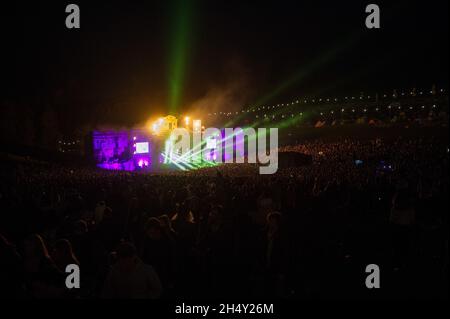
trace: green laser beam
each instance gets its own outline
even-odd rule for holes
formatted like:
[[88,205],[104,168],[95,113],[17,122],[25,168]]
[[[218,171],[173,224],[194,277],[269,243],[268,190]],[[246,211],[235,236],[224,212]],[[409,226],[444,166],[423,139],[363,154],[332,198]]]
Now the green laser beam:
[[183,85],[185,76],[189,50],[190,49],[189,45],[191,41],[192,27],[191,28],[192,11],[191,0],[176,0],[174,3],[175,8],[174,21],[171,37],[172,41],[170,45],[169,84],[169,111],[171,114],[175,114],[179,106],[183,92]]
[[333,60],[337,58],[339,54],[340,54],[350,47],[360,36],[360,34],[354,34],[338,42],[340,43],[316,58],[311,62],[303,68],[300,69],[285,81],[281,83],[271,92],[267,94],[258,100],[254,105],[261,105],[269,101],[290,87],[304,79],[311,74],[315,72]]
[[[361,32],[356,34],[353,34],[343,39],[337,44],[323,54],[314,59],[304,67],[299,69],[287,79],[281,83],[273,90],[256,101],[253,105],[256,107],[266,104],[289,88],[307,78],[311,74],[322,68],[335,59],[346,50],[351,47],[353,43],[357,41],[362,36]],[[240,114],[235,118],[226,123],[226,127],[229,127],[246,116],[248,112],[245,112]]]

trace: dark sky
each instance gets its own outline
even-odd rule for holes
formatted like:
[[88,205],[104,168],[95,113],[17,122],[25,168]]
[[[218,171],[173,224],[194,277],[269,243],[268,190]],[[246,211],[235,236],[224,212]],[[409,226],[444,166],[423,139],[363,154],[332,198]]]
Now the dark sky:
[[[250,1],[196,1],[188,4],[186,58],[179,111],[211,93],[211,89],[218,92],[232,86],[238,96],[236,103],[264,103],[289,101],[298,96],[340,96],[353,93],[382,91],[394,88],[429,87],[434,83],[447,86],[448,80],[448,2],[432,0],[422,1],[373,1],[381,7],[381,30],[369,30],[365,28],[365,6],[372,1]],[[2,4],[1,14],[2,68],[3,87],[0,100],[17,100],[37,108],[47,103],[57,104],[58,112],[65,113],[73,125],[99,118],[113,104],[127,110],[115,111],[104,121],[119,124],[130,124],[155,112],[166,113],[170,94],[168,73],[173,63],[171,46],[180,14],[176,9],[181,0],[159,1],[75,1],[81,8],[81,30],[69,30],[65,28],[65,6],[71,2],[58,1],[24,1],[11,5]]]

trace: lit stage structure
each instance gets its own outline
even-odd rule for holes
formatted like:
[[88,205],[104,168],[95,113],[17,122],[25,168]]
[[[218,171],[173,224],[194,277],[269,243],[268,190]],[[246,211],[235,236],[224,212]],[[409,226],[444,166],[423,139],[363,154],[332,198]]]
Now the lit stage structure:
[[[179,169],[186,170],[209,166],[215,166],[219,162],[218,157],[222,155],[222,161],[226,161],[229,157],[218,149],[225,146],[225,133],[222,129],[218,134],[208,137],[203,141],[196,145],[192,145],[193,155],[200,153],[203,155],[198,162],[192,163],[189,159],[179,156],[174,152],[168,150],[168,144],[170,144],[170,133],[177,128],[178,120],[174,117],[169,115],[158,119],[150,124],[147,128],[116,131],[112,130],[102,131],[94,131],[92,134],[92,150],[93,158],[97,167],[107,170],[132,171],[145,171],[149,172],[170,169]],[[191,121],[187,116],[185,119],[185,127],[192,134],[198,133],[202,135],[204,127],[201,124],[201,120],[195,120]],[[235,142],[233,142],[233,150],[236,150]],[[236,139],[239,143],[243,143],[243,140]]]
[[154,138],[146,129],[139,130],[119,131],[96,131],[92,133],[93,145],[93,156],[97,167],[108,170],[122,170],[127,171],[148,170],[152,167],[155,156],[155,143]]
[[151,171],[157,169],[159,164],[163,162],[161,153],[164,143],[163,141],[164,137],[177,127],[177,120],[174,116],[170,116],[162,117],[152,123],[150,128],[124,130],[116,131],[118,130],[96,131],[92,132],[92,154],[97,167],[108,170],[135,171],[143,170],[144,171]]

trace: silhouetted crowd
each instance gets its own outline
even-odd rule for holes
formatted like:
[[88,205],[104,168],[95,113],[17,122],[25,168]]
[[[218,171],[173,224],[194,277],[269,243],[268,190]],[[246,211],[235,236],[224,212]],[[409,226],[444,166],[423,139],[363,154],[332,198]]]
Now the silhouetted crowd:
[[[448,142],[436,139],[399,139],[393,140],[367,140],[349,139],[338,142],[313,141],[280,149],[312,155],[313,164],[301,167],[281,168],[273,175],[259,175],[257,166],[249,164],[229,164],[192,171],[159,174],[101,171],[89,168],[63,167],[49,164],[11,163],[2,165],[0,191],[0,296],[14,298],[221,298],[395,298],[448,296]],[[381,290],[366,289],[366,268],[370,264],[379,265],[381,272]],[[80,270],[80,289],[66,288],[67,266],[76,264]]]

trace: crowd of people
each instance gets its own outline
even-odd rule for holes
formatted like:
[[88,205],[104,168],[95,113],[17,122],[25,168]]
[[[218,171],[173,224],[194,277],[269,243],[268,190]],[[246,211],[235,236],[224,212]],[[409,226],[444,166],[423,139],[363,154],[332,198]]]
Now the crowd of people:
[[[113,172],[77,167],[64,167],[47,164],[6,164],[1,167],[0,210],[0,295],[15,298],[129,298],[169,299],[175,297],[203,298],[238,297],[317,298],[379,298],[448,297],[448,140],[409,138],[359,140],[355,138],[333,142],[314,140],[297,145],[283,147],[280,151],[298,152],[311,155],[314,161],[308,166],[281,168],[273,175],[259,175],[257,167],[250,164],[227,164],[188,172],[152,173]],[[382,276],[382,288],[375,291],[365,287],[366,267],[369,263],[379,265]],[[67,265],[79,265],[82,281],[79,289],[68,289],[65,284]]]

